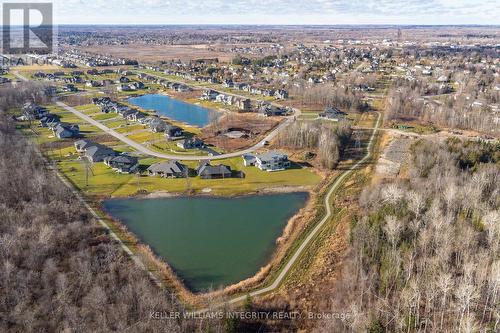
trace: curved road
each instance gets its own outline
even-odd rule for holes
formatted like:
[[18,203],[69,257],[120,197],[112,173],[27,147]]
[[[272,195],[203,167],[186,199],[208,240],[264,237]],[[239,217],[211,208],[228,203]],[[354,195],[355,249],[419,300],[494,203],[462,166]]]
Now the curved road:
[[74,108],[59,101],[55,103],[61,107],[102,130],[106,133],[113,136],[144,154],[155,157],[167,159],[186,160],[196,161],[203,160],[214,160],[223,159],[240,156],[244,154],[250,153],[264,146],[266,141],[270,141],[285,127],[290,123],[294,121],[294,117],[289,117],[275,128],[264,138],[259,142],[253,146],[247,149],[235,152],[213,156],[203,155],[193,155],[187,156],[175,154],[165,154],[150,149],[134,141],[99,122],[84,113],[79,111]]

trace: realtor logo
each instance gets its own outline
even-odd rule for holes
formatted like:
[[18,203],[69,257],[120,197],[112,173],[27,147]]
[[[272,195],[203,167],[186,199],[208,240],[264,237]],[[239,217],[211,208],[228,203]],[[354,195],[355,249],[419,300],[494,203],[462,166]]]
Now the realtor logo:
[[2,47],[2,53],[7,54],[16,54],[37,53],[41,54],[52,53],[53,49],[54,32],[53,23],[53,7],[52,3],[2,3],[2,15],[3,21],[2,28],[3,32]]

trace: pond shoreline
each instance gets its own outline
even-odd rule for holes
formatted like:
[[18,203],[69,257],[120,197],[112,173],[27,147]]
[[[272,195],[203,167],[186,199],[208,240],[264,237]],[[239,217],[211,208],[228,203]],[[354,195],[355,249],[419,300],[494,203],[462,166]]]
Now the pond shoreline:
[[[220,289],[207,292],[196,292],[188,288],[188,286],[169,264],[168,262],[152,251],[150,247],[141,241],[120,221],[107,214],[103,209],[99,209],[117,229],[123,234],[125,239],[130,240],[135,247],[138,255],[157,272],[157,275],[166,287],[172,288],[187,305],[196,307],[209,305],[213,297],[228,296],[244,293],[254,289],[266,283],[279,268],[288,253],[309,223],[319,212],[318,203],[324,189],[323,185],[329,182],[335,175],[330,173],[319,183],[314,186],[285,187],[286,191],[297,192],[308,192],[308,197],[302,208],[290,217],[275,240],[276,246],[264,265],[255,271],[255,275]],[[279,187],[256,192],[250,192],[240,195],[227,195],[197,194],[193,196],[206,196],[227,198],[262,195],[276,193],[285,189]],[[163,193],[167,197],[191,197],[183,193]],[[143,198],[147,200],[147,196],[133,196],[132,198]],[[101,200],[98,203],[101,208]]]
[[[198,105],[171,95],[163,91],[156,91],[123,98],[127,103],[134,106],[134,107],[154,113],[160,117],[164,117],[174,122],[196,128],[201,129],[208,125],[213,121],[209,118],[219,116],[220,111],[200,105]],[[155,100],[163,96],[165,99],[165,103]],[[162,103],[149,107],[144,104],[154,104],[156,103]],[[148,100],[143,101],[141,100],[147,98],[152,98],[148,102]],[[182,108],[190,108],[190,110],[184,109]],[[194,117],[189,118],[189,116],[193,116],[194,113]],[[160,108],[164,106],[164,110]],[[182,109],[182,113],[178,111]]]
[[125,196],[119,196],[103,197],[97,198],[99,202],[106,200],[135,199],[146,199],[169,198],[194,198],[198,197],[213,198],[225,198],[229,199],[236,198],[240,198],[252,196],[263,196],[272,194],[291,193],[306,192],[310,194],[311,190],[311,186],[277,186],[279,187],[262,188],[264,189],[235,194],[216,194],[209,192],[202,192],[202,191],[191,194],[184,192],[178,192],[158,191],[147,193],[141,193]]
[[[102,212],[104,212],[108,219],[125,234],[127,239],[132,239],[137,251],[157,268],[163,280],[167,281],[168,285],[173,286],[182,297],[191,304],[199,304],[216,295],[228,295],[233,294],[256,287],[266,279],[271,271],[282,259],[283,255],[296,238],[294,235],[298,225],[303,221],[305,216],[309,215],[314,208],[316,199],[316,195],[311,190],[293,191],[305,193],[307,196],[302,207],[284,223],[278,236],[274,241],[275,245],[262,267],[256,269],[254,274],[247,278],[225,286],[221,289],[207,292],[203,291],[201,292],[191,289],[176,270],[171,266],[168,261],[153,251],[149,245],[139,239],[123,222],[107,213],[103,208],[102,201],[99,204]],[[253,196],[260,196],[284,193],[280,192],[250,193],[244,195],[232,196],[226,196],[202,195],[196,197],[229,198],[237,198]],[[191,196],[179,195],[174,195],[173,198],[177,198],[181,197],[192,198]],[[142,197],[140,199],[154,199],[152,198]],[[138,196],[131,199],[139,199]]]

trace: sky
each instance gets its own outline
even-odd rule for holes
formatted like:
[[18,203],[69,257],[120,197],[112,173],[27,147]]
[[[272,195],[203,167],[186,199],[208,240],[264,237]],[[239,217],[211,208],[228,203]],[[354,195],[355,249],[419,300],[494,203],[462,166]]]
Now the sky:
[[[283,24],[319,24],[324,25],[347,24],[389,24],[408,25],[421,24],[425,25],[470,24],[500,25],[500,0],[347,0],[141,0],[53,0],[55,11],[55,20],[57,24],[262,24],[266,25]],[[17,2],[12,0],[0,0],[0,2]]]

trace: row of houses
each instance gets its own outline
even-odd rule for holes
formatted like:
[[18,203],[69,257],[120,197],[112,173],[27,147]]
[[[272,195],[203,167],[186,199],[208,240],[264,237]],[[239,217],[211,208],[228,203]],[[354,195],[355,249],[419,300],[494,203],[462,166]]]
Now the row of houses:
[[120,103],[112,100],[108,97],[99,97],[92,100],[93,103],[101,107],[101,111],[107,113],[112,112],[120,115],[127,120],[137,122],[149,127],[151,131],[155,133],[164,132],[167,139],[181,138],[184,134],[182,128],[171,124],[156,116],[149,116],[142,112]]
[[264,88],[256,87],[246,83],[234,83],[232,80],[228,79],[223,82],[224,87],[231,88],[238,90],[246,91],[252,94],[256,95],[260,95],[268,97],[274,97],[281,100],[287,99],[289,96],[288,91],[284,89],[277,89],[277,90],[269,88]]
[[[222,83],[224,87],[229,88],[245,91],[255,95],[260,95],[270,97],[274,97],[281,100],[286,99],[289,97],[288,91],[284,89],[280,89],[262,88],[253,86],[247,83],[235,83],[230,79],[220,80],[216,77],[212,76],[205,76],[193,73],[167,69],[163,71],[165,74],[175,76],[192,81],[198,82],[202,82],[214,84],[220,84]],[[149,69],[157,71],[161,71],[161,68],[157,67],[150,67]]]
[[227,105],[232,105],[236,106],[239,111],[243,112],[247,112],[251,111],[252,105],[250,99],[246,98],[242,98],[231,95],[220,93],[214,90],[205,90],[200,98],[202,100],[214,101],[220,103]]
[[131,121],[144,123],[144,121],[147,117],[146,114],[136,109],[134,109],[126,105],[112,100],[108,97],[99,97],[92,100],[93,104],[97,105],[101,107],[101,112],[106,113],[116,113],[120,115],[124,118]]
[[[217,78],[213,76],[205,76],[193,73],[178,71],[167,69],[162,72],[167,75],[175,76],[192,81],[198,82],[202,82],[214,84],[218,84],[222,82]],[[161,71],[161,69],[160,68],[156,68],[152,70]]]
[[192,91],[192,88],[187,85],[180,83],[170,81],[166,79],[160,78],[158,78],[154,76],[143,73],[139,73],[138,76],[139,79],[143,79],[160,85],[168,89],[180,92],[187,92]]
[[137,171],[139,165],[137,157],[124,154],[119,154],[111,148],[106,146],[89,140],[82,139],[76,141],[74,144],[76,151],[81,154],[91,162],[93,163],[98,162],[104,162],[105,165],[120,173],[131,173]]
[[[187,166],[176,160],[168,160],[170,161],[161,162],[154,164],[147,168],[148,175],[169,178],[187,178],[192,173]],[[223,164],[212,165],[207,161],[201,161],[198,167],[194,171],[196,175],[203,179],[219,179],[230,178],[236,175],[231,169],[231,167]]]

